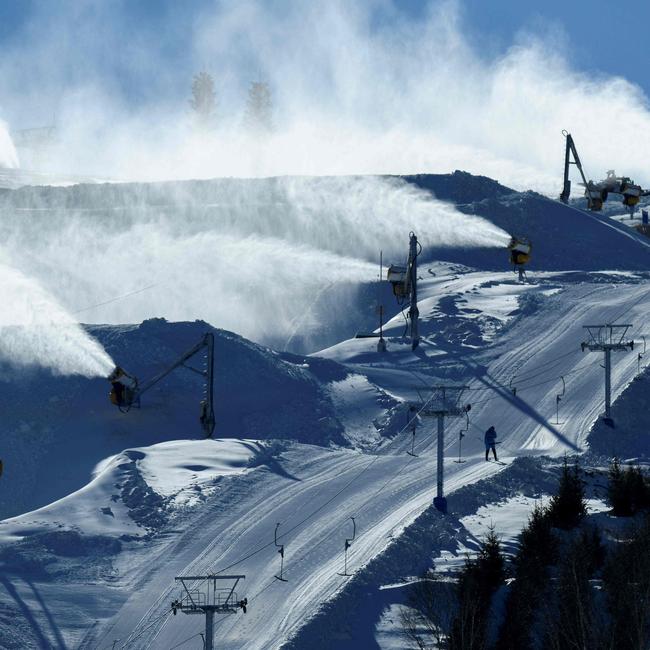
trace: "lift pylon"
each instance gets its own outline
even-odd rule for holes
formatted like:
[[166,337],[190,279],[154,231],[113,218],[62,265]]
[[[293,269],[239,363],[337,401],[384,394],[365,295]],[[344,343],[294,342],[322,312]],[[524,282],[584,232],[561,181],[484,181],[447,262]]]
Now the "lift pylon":
[[420,415],[427,417],[437,417],[437,493],[434,499],[434,506],[443,513],[447,513],[447,503],[444,493],[444,422],[446,417],[455,417],[466,415],[472,407],[469,403],[461,407],[459,403],[463,391],[467,390],[468,386],[436,386],[437,394],[430,401],[428,405],[420,410]]
[[[171,608],[174,615],[179,611],[189,615],[205,615],[205,650],[214,650],[214,614],[234,614],[240,609],[246,614],[248,602],[246,598],[239,600],[235,590],[240,580],[245,579],[245,575],[219,575],[209,574],[200,576],[179,576],[174,579],[182,585],[181,596],[171,603]],[[218,581],[231,583],[229,587],[223,588],[217,588]]]
[[588,334],[588,339],[580,344],[582,351],[600,351],[604,352],[605,363],[604,367],[605,371],[605,416],[604,421],[608,424],[613,425],[613,421],[611,417],[611,355],[612,351],[624,352],[629,349],[633,351],[634,345],[634,340],[623,341],[632,324],[605,324],[603,325],[589,325],[583,326]]

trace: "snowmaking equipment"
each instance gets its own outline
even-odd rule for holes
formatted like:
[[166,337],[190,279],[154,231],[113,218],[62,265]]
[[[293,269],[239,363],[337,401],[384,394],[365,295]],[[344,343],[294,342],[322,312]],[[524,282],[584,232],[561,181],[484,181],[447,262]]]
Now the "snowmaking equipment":
[[617,176],[614,170],[609,170],[605,179],[597,182],[587,180],[572,135],[563,129],[562,133],[566,139],[563,189],[559,198],[563,203],[568,204],[571,190],[571,182],[569,178],[570,165],[574,164],[579,170],[585,190],[585,195],[588,209],[594,211],[600,211],[610,194],[617,194],[622,196],[622,203],[629,209],[632,217],[641,196],[650,196],[650,190],[645,190],[630,178],[626,176]]
[[525,278],[525,265],[531,260],[532,244],[529,239],[522,237],[517,237],[513,236],[508,246],[508,250],[510,251],[510,261],[517,272],[519,281],[523,282]]
[[393,291],[399,305],[404,306],[408,301],[409,307],[407,320],[413,351],[418,347],[420,340],[418,327],[419,313],[417,302],[417,259],[422,249],[415,233],[409,232],[409,251],[406,265],[390,265],[387,271],[387,280],[391,283]]
[[[200,403],[200,423],[206,437],[211,437],[215,427],[215,419],[213,406],[214,370],[214,336],[213,332],[207,332],[198,343],[184,353],[175,361],[162,371],[147,381],[140,384],[137,378],[118,366],[113,371],[107,378],[111,385],[111,390],[109,394],[110,401],[125,413],[134,407],[140,408],[140,400],[142,395],[176,369],[182,367],[201,375],[205,380],[205,390],[203,398]],[[196,355],[205,350],[205,367],[202,371],[185,363]]]

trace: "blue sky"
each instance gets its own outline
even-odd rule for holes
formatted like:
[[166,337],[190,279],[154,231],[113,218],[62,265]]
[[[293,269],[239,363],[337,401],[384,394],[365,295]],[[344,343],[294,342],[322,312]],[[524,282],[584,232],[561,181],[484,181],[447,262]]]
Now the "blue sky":
[[[53,39],[61,32],[66,31],[65,42],[60,45],[60,71],[54,85],[62,91],[93,75],[126,107],[148,101],[164,101],[183,92],[188,78],[199,64],[190,43],[197,28],[215,8],[238,4],[208,0],[63,0],[0,0],[0,48],[20,56],[27,78],[50,77],[41,64],[30,61],[31,53],[36,57],[43,39]],[[636,83],[650,96],[650,78],[646,72],[650,45],[641,27],[650,24],[650,2],[637,0],[626,4],[624,12],[613,9],[612,1],[596,0],[525,2],[514,0],[460,0],[463,36],[483,57],[492,58],[503,54],[526,33],[549,35],[562,42],[568,63],[575,69],[595,75],[621,75]],[[374,28],[388,31],[396,16],[417,24],[432,4],[415,0],[379,0],[371,4]],[[15,96],[15,87],[0,86],[0,110],[13,120],[38,118],[38,110],[25,110]],[[264,3],[274,15],[291,14],[296,3],[272,0]],[[152,61],[169,71],[152,81],[150,71]],[[630,23],[623,22],[622,13],[632,18]]]
[[[12,133],[34,126],[57,125],[57,152],[49,157],[53,168],[116,177],[166,178],[183,176],[443,172],[459,168],[497,178],[517,188],[535,187],[554,194],[564,143],[562,129],[571,131],[593,176],[615,167],[638,179],[649,179],[646,153],[650,148],[650,80],[646,72],[649,50],[643,29],[650,23],[650,1],[631,0],[622,12],[603,0],[575,1],[451,0],[0,0],[0,118]],[[263,161],[240,144],[250,82],[267,80],[273,94],[274,144]],[[210,141],[192,141],[193,117],[189,104],[192,76],[204,69],[215,77],[218,105],[213,123],[218,136]],[[20,165],[42,164],[20,151]],[[612,129],[611,124],[624,124],[626,129]]]

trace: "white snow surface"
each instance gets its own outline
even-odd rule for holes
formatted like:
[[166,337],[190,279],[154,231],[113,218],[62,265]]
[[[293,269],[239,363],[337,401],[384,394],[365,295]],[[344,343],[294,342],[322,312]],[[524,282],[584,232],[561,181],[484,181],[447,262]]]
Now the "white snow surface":
[[[4,502],[34,503],[34,509],[0,523],[0,636],[7,647],[134,648],[201,647],[202,616],[170,615],[170,603],[180,595],[176,575],[245,574],[237,595],[249,598],[248,612],[221,617],[216,628],[217,648],[365,648],[382,636],[381,648],[400,647],[395,632],[396,609],[388,609],[389,624],[376,612],[355,618],[358,629],[352,631],[341,611],[356,615],[363,606],[351,597],[357,584],[399,584],[439,558],[457,561],[490,519],[504,539],[513,539],[535,501],[536,485],[528,495],[509,495],[500,507],[480,508],[494,501],[490,487],[522,457],[561,456],[587,451],[589,432],[603,410],[602,354],[581,351],[585,324],[614,322],[635,324],[628,337],[640,341],[650,300],[641,264],[649,252],[636,238],[620,245],[638,256],[635,268],[607,270],[607,253],[624,233],[597,223],[592,232],[603,270],[562,272],[555,266],[530,273],[529,284],[517,284],[512,273],[475,270],[452,263],[421,263],[419,289],[422,343],[414,352],[402,335],[405,320],[395,307],[385,327],[388,353],[376,352],[376,339],[348,339],[311,356],[283,355],[217,330],[218,401],[218,441],[193,440],[200,379],[171,378],[149,394],[140,411],[117,414],[105,400],[106,385],[95,382],[65,384],[65,390],[87,396],[83,412],[74,411],[75,400],[60,392],[60,379],[42,373],[8,383],[2,437],[9,453],[3,481],[13,495]],[[114,358],[144,375],[192,343],[205,324],[146,322],[141,326],[90,328]],[[408,422],[408,402],[422,404],[439,384],[465,385],[461,404],[471,404],[469,423],[462,417],[446,420],[445,490],[463,522],[434,513],[431,503],[436,491],[435,420],[421,416],[414,443]],[[613,354],[613,398],[637,389],[637,348]],[[500,464],[484,461],[483,431],[493,423],[498,431]],[[356,534],[347,560],[351,578],[342,576],[344,541],[351,536],[355,517]],[[284,545],[284,583],[275,578],[281,567],[273,535],[279,522],[277,542]],[[423,517],[438,535],[427,547],[422,541]],[[640,425],[630,414],[621,418],[623,436]],[[30,387],[45,411],[27,412],[35,398],[24,396]],[[27,494],[30,490],[58,497],[42,503]],[[382,561],[394,563],[396,576],[383,574]],[[461,463],[457,463],[460,430],[464,430]],[[556,414],[556,396],[562,392],[561,376],[567,384]]]

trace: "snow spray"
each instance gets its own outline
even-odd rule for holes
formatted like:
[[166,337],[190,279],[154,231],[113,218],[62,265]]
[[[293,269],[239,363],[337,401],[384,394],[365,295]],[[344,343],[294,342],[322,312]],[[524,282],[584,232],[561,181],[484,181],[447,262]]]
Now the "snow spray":
[[[432,198],[430,194],[402,180],[369,176],[320,178],[224,179],[200,183],[170,184],[152,206],[148,203],[152,185],[77,187],[73,210],[67,201],[60,208],[47,193],[27,211],[3,211],[0,234],[12,256],[11,262],[53,292],[72,313],[81,308],[88,322],[131,323],[154,317],[181,320],[202,319],[250,338],[272,344],[283,341],[299,327],[301,332],[329,328],[358,309],[358,285],[376,281],[378,252],[383,249],[385,260],[400,261],[406,257],[409,231],[414,230],[423,246],[505,247],[511,237],[485,219],[460,213],[451,205]],[[137,294],[113,302],[111,298],[132,292]],[[107,300],[108,304],[86,309]],[[352,335],[348,328],[341,335]]]
[[64,375],[76,374],[88,377],[108,376],[115,364],[99,343],[85,332],[81,326],[35,280],[4,264],[0,264],[0,284],[3,290],[3,305],[0,314],[0,360],[16,366],[37,365],[51,369],[53,373]]
[[6,124],[0,120],[0,168],[19,168],[19,163],[18,156],[14,145],[8,131]]

